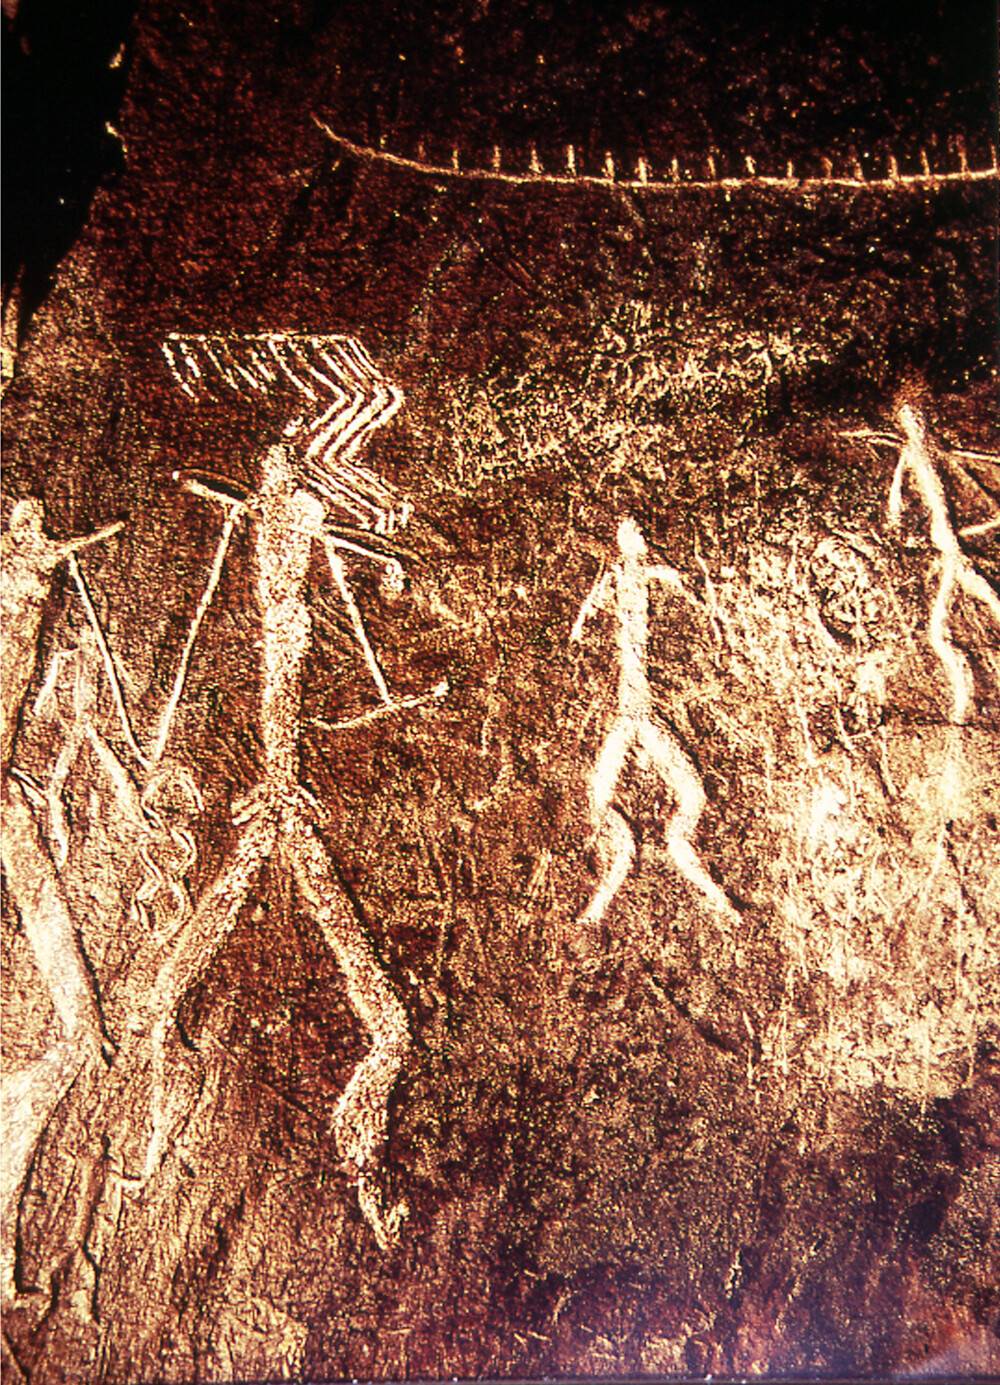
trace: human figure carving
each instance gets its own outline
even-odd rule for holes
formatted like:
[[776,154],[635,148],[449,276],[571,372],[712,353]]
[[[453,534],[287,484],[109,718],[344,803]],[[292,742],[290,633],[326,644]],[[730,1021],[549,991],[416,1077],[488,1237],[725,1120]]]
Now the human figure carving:
[[403,1204],[386,1209],[378,1187],[381,1148],[387,1129],[387,1102],[410,1043],[406,1014],[375,954],[369,936],[349,905],[318,831],[319,807],[300,782],[302,670],[313,632],[305,591],[313,545],[321,546],[379,698],[377,707],[345,720],[320,724],[336,730],[441,698],[449,689],[445,680],[425,694],[394,698],[373,650],[345,573],[345,553],[383,565],[383,586],[398,594],[404,587],[399,559],[336,526],[343,523],[387,537],[409,520],[412,506],[356,458],[370,434],[391,419],[403,402],[403,393],[383,376],[359,341],[341,336],[271,332],[254,334],[171,334],[162,346],[167,364],[181,391],[193,399],[220,386],[241,395],[269,396],[287,412],[282,435],[289,443],[271,447],[263,459],[262,483],[256,495],[194,474],[182,477],[188,491],[221,504],[228,513],[206,589],[196,613],[153,748],[152,763],[162,754],[183,689],[196,634],[216,588],[234,526],[246,519],[254,525],[257,602],[263,623],[262,698],[263,780],[234,810],[234,820],[243,830],[230,860],[170,940],[134,960],[133,1027],[151,1037],[153,1134],[146,1160],[146,1177],[156,1168],[173,1127],[164,1068],[165,1046],[178,1006],[231,930],[264,864],[276,860],[290,869],[303,901],[316,919],[345,976],[351,1004],[371,1036],[371,1048],[349,1081],[337,1105],[332,1125],[342,1156],[356,1177],[359,1204],[383,1249],[395,1239],[406,1210]]
[[14,505],[8,530],[0,537],[2,568],[0,599],[5,644],[0,705],[0,740],[3,802],[2,863],[7,885],[41,976],[53,1005],[62,1035],[41,1057],[2,1076],[2,1107],[4,1146],[0,1184],[0,1216],[3,1244],[3,1293],[6,1298],[14,1293],[15,1230],[19,1197],[38,1140],[73,1080],[87,1062],[107,1052],[103,1020],[79,944],[76,927],[56,869],[27,802],[24,789],[10,771],[19,718],[37,659],[40,626],[56,569],[79,550],[113,536],[123,525],[114,523],[90,535],[63,541],[45,535],[43,502],[29,497]]
[[617,528],[619,560],[599,577],[581,608],[570,636],[575,643],[581,640],[586,621],[598,611],[614,606],[619,667],[616,710],[589,778],[589,802],[594,844],[602,872],[598,887],[578,921],[590,927],[600,922],[622,885],[635,859],[635,841],[628,823],[613,801],[630,756],[653,767],[674,796],[675,806],[666,826],[667,849],[678,871],[717,912],[730,915],[735,912],[724,892],[705,870],[692,841],[707,800],[696,769],[674,736],[656,718],[647,670],[649,586],[655,581],[668,585],[688,600],[692,600],[679,573],[667,565],[649,563],[647,544],[635,521],[626,517]]
[[38,636],[55,569],[82,549],[110,538],[123,528],[120,521],[89,535],[67,540],[51,540],[44,532],[44,510],[41,500],[30,497],[16,502],[11,513],[9,527],[0,540],[0,561],[3,573],[1,610],[5,649],[2,671],[2,694],[0,716],[0,750],[3,774],[8,773],[19,716],[36,662]]
[[[153,1050],[153,1137],[147,1158],[147,1175],[156,1167],[169,1136],[164,1060],[167,1037],[182,999],[208,966],[235,923],[265,863],[276,859],[290,867],[302,899],[319,925],[344,974],[351,1004],[371,1036],[371,1048],[349,1081],[337,1105],[333,1125],[338,1148],[357,1180],[359,1204],[382,1249],[394,1242],[406,1210],[404,1203],[387,1209],[378,1187],[380,1153],[387,1129],[387,1102],[410,1044],[407,1015],[374,952],[370,939],[348,904],[317,828],[318,807],[300,781],[300,733],[303,663],[312,641],[312,621],[305,598],[312,545],[324,548],[333,577],[349,605],[349,613],[385,707],[395,706],[344,578],[341,549],[366,552],[361,546],[343,541],[328,529],[326,506],[313,492],[298,485],[291,449],[277,444],[264,456],[260,493],[241,502],[197,479],[188,488],[254,520],[256,592],[263,625],[261,725],[264,753],[263,780],[234,810],[234,820],[243,830],[231,857],[158,960],[155,981],[142,1007]],[[443,684],[431,696],[443,695]]]
[[943,484],[934,464],[932,448],[927,440],[924,419],[913,405],[905,403],[898,409],[897,420],[903,433],[900,455],[890,491],[889,518],[891,525],[898,526],[901,520],[903,483],[908,480],[918,493],[930,518],[930,540],[938,555],[939,585],[929,618],[928,640],[947,677],[952,695],[951,722],[960,726],[967,720],[973,695],[973,678],[967,657],[953,642],[949,627],[949,617],[957,595],[961,592],[981,603],[1000,627],[1000,600],[988,581],[979,573],[966,553],[954,528]]

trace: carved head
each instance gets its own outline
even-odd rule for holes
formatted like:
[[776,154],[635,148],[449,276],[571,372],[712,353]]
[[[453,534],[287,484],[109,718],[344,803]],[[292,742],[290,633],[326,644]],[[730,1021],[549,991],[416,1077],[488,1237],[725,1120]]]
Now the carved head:
[[629,517],[620,522],[617,533],[617,542],[622,555],[627,558],[638,559],[645,557],[648,550],[643,536],[637,524]]
[[36,497],[28,497],[18,501],[14,506],[10,518],[9,526],[11,533],[20,536],[32,533],[39,536],[43,533],[44,513],[43,501]]

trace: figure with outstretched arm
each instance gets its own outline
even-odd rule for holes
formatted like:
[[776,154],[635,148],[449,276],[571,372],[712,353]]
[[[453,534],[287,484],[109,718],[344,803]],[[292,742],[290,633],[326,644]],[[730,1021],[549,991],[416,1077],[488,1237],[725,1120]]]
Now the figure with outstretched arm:
[[0,537],[0,561],[3,573],[0,600],[4,646],[0,716],[0,751],[3,775],[8,773],[20,713],[36,663],[38,635],[55,571],[63,561],[74,562],[74,555],[83,548],[102,542],[118,533],[124,527],[120,521],[91,534],[68,540],[53,540],[44,533],[44,510],[41,500],[31,497],[18,501],[13,508],[8,529]]
[[614,802],[627,761],[633,756],[653,767],[674,797],[674,807],[666,827],[667,849],[678,871],[697,890],[713,910],[730,916],[734,911],[724,892],[706,871],[692,841],[707,800],[697,770],[673,734],[656,718],[647,670],[649,588],[655,581],[669,586],[688,601],[693,601],[680,574],[669,566],[649,562],[646,542],[636,522],[626,517],[617,530],[618,560],[600,575],[582,605],[571,632],[573,642],[582,640],[586,623],[601,610],[612,609],[615,618],[618,659],[617,706],[589,778],[588,793],[594,844],[601,872],[600,883],[578,922],[589,928],[599,923],[627,877],[635,856],[635,840],[629,824]]
[[[345,977],[350,1004],[368,1032],[371,1046],[351,1077],[336,1107],[332,1128],[340,1153],[356,1184],[359,1205],[383,1250],[397,1239],[406,1204],[386,1205],[379,1187],[381,1152],[388,1126],[388,1100],[410,1046],[408,1016],[373,948],[371,939],[343,891],[318,828],[319,807],[301,782],[300,745],[304,663],[312,644],[312,619],[306,597],[313,546],[323,551],[379,697],[379,707],[354,722],[445,695],[447,684],[440,684],[427,696],[394,700],[346,578],[342,554],[349,551],[387,565],[390,583],[402,584],[399,563],[331,531],[326,506],[316,493],[300,485],[291,448],[277,443],[263,457],[261,486],[255,494],[241,496],[202,478],[186,478],[187,490],[222,505],[230,519],[250,521],[254,535],[257,603],[263,625],[260,724],[263,747],[262,781],[233,809],[241,834],[230,856],[173,938],[150,959],[151,983],[142,1000],[137,1029],[150,1035],[152,1050],[152,1139],[148,1148],[144,1176],[152,1176],[166,1149],[174,1123],[165,1066],[165,1049],[182,999],[207,969],[233,927],[267,863],[278,861],[289,868],[303,902],[318,924]],[[135,964],[138,977],[147,973],[142,957]]]
[[42,501],[30,497],[14,504],[9,527],[0,537],[0,598],[4,643],[0,733],[3,813],[0,852],[5,880],[56,1015],[62,1035],[37,1060],[4,1073],[0,1093],[4,1142],[0,1182],[0,1225],[4,1298],[14,1295],[16,1219],[20,1195],[37,1141],[74,1079],[88,1061],[101,1058],[108,1048],[102,1017],[68,903],[54,863],[17,779],[11,772],[11,760],[21,712],[37,660],[39,634],[55,571],[63,560],[74,563],[77,551],[112,537],[123,527],[119,522],[89,535],[67,540],[50,539],[45,533]]

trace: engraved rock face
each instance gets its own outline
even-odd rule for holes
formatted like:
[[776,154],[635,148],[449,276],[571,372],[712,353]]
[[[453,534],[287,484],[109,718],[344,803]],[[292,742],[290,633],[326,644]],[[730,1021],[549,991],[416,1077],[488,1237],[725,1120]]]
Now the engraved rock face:
[[[634,5],[622,16],[509,1],[441,9],[247,4],[192,12],[155,0],[105,54],[125,91],[112,120],[123,165],[100,184],[63,139],[77,189],[67,250],[20,234],[4,315],[3,689],[4,1369],[41,1380],[498,1377],[995,1371],[1000,1008],[998,435],[993,404],[995,168],[991,142],[990,6],[971,6],[966,29],[930,0],[909,9],[905,42],[890,8],[849,5],[839,20],[790,5]],[[38,81],[62,70],[23,6],[7,21]]]

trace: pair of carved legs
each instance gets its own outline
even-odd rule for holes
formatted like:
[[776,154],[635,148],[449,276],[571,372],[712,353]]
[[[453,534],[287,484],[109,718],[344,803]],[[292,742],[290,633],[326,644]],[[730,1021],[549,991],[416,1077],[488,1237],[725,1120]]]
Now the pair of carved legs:
[[183,997],[205,971],[236,922],[263,867],[275,858],[290,869],[303,902],[318,924],[345,978],[352,1007],[368,1031],[372,1046],[355,1071],[338,1101],[331,1126],[342,1158],[356,1179],[359,1204],[383,1250],[395,1240],[407,1209],[403,1203],[387,1208],[378,1189],[378,1176],[388,1121],[388,1100],[410,1045],[407,1016],[373,951],[370,939],[349,905],[302,794],[296,793],[274,799],[261,795],[231,857],[165,951],[144,1009],[152,1045],[153,1076],[152,1097],[153,1136],[147,1158],[147,1174],[157,1165],[170,1130],[164,1117],[167,1101],[164,1047]]
[[[382,1250],[394,1243],[407,1210],[403,1203],[387,1208],[380,1190],[381,1153],[388,1125],[388,1100],[410,1045],[407,1015],[376,957],[367,934],[349,906],[303,795],[257,795],[233,854],[174,936],[161,947],[140,947],[125,987],[133,998],[129,1031],[112,1065],[127,1084],[136,1061],[151,1064],[151,1133],[142,1178],[153,1175],[173,1133],[176,1098],[166,1072],[166,1048],[180,1003],[209,965],[235,924],[262,869],[274,858],[292,871],[302,901],[315,918],[346,979],[350,1003],[370,1034],[371,1046],[338,1101],[331,1126],[342,1158],[356,1181],[359,1205]],[[39,1059],[4,1074],[2,1089],[3,1127],[7,1134],[0,1170],[4,1298],[14,1296],[14,1251],[19,1202],[34,1152],[57,1108],[86,1065],[111,1053],[59,876],[19,785],[9,777],[4,784],[3,867],[13,901],[61,1025],[62,1037]]]
[[666,826],[667,849],[679,873],[700,892],[711,907],[727,915],[734,913],[731,903],[700,861],[692,841],[706,803],[705,791],[695,768],[675,738],[649,716],[619,715],[614,721],[601,748],[590,777],[590,811],[594,832],[594,844],[601,870],[601,881],[579,921],[585,925],[598,924],[627,877],[635,856],[635,840],[626,819],[612,804],[630,755],[653,768],[675,797],[676,805]]

